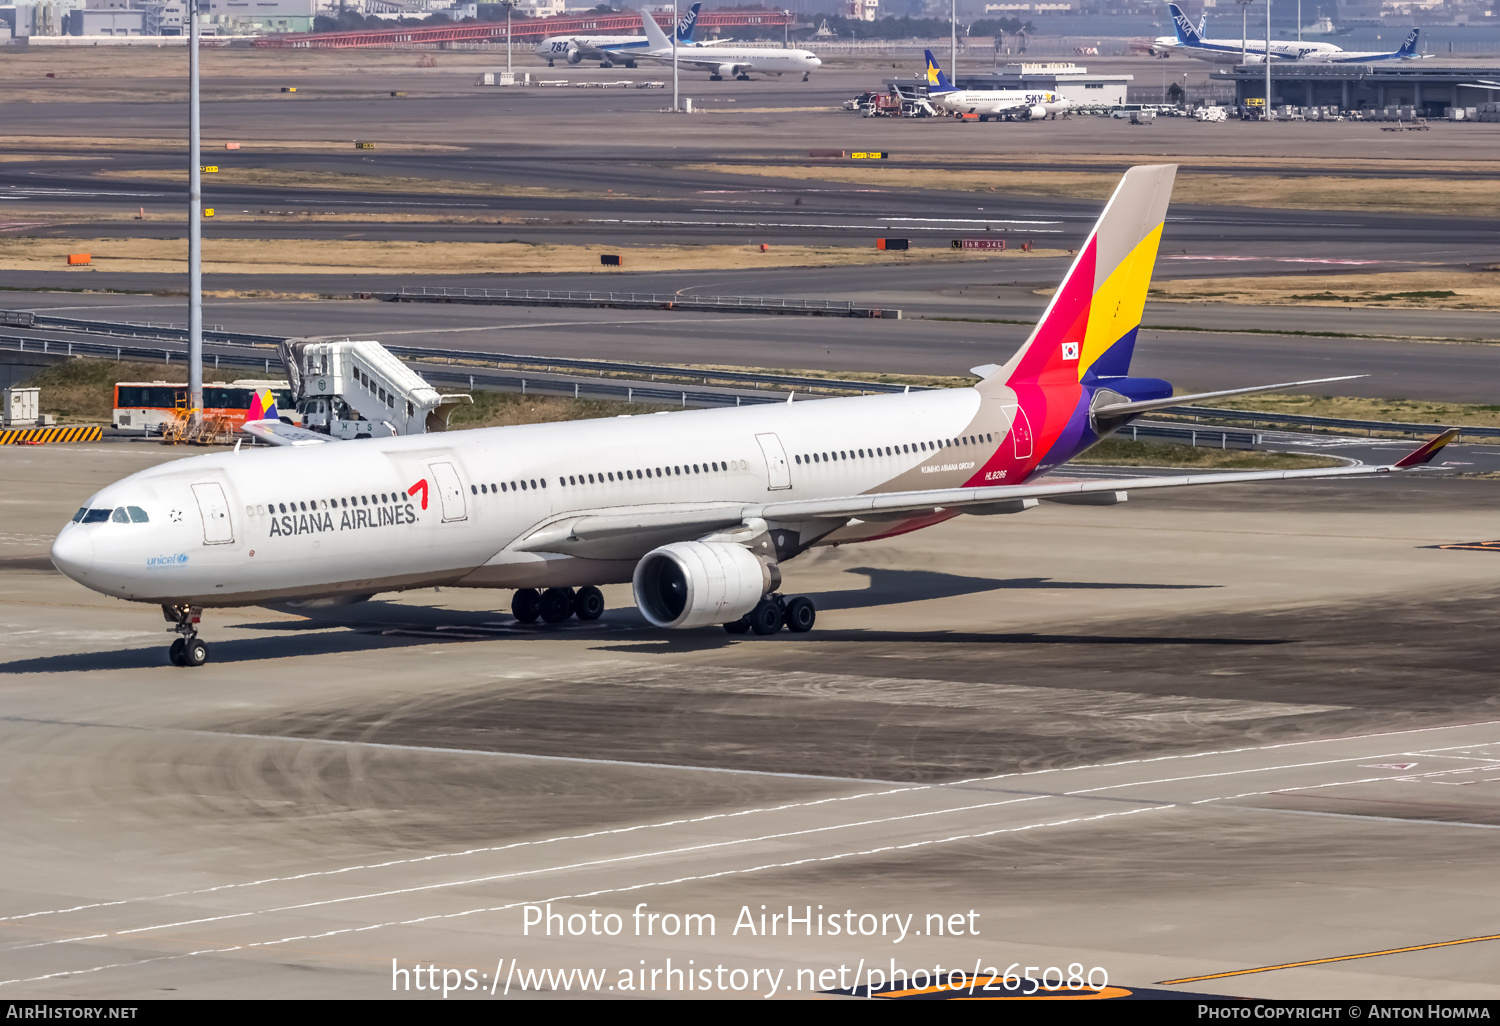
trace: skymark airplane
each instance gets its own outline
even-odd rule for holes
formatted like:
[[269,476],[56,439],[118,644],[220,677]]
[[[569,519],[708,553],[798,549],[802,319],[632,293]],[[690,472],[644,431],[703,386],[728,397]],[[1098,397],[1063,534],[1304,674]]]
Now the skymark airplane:
[[[650,47],[650,41],[646,35],[610,35],[606,36],[555,36],[544,39],[535,47],[535,53],[553,66],[556,60],[561,59],[574,66],[585,60],[596,60],[611,64],[618,62],[628,67],[635,67],[632,50],[644,50]],[[692,39],[702,2],[697,2],[678,20],[676,31],[679,48],[702,46]]]
[[958,89],[947,79],[930,50],[924,50],[928,88],[927,99],[931,105],[954,114],[975,113],[981,121],[991,118],[1039,119],[1065,112],[1071,107],[1070,100],[1054,92],[1047,91]]
[[[1203,38],[1177,4],[1169,2],[1168,6],[1176,36],[1157,37],[1152,46],[1152,53],[1160,55],[1180,54],[1220,64],[1265,63],[1268,51],[1265,39],[1257,41],[1253,36],[1243,40]],[[1269,53],[1272,60],[1281,61],[1308,59],[1312,55],[1342,53],[1341,48],[1333,44],[1316,42],[1270,40]]]
[[[748,80],[750,72],[783,74],[788,72],[801,73],[805,82],[811,71],[821,66],[821,60],[809,50],[701,45],[685,49],[680,44],[675,58],[678,65],[708,71],[710,80],[716,81],[728,78]],[[648,47],[630,52],[632,59],[671,63],[674,58],[671,42],[647,14],[643,19],[643,26],[649,43]],[[606,52],[615,52],[615,47],[605,47]]]
[[1113,506],[1134,490],[1392,473],[1426,463],[1455,433],[1441,434],[1393,465],[1085,481],[1049,479],[1050,473],[1145,412],[1183,403],[1315,383],[1302,381],[1177,397],[1165,380],[1130,376],[1129,368],[1176,170],[1164,164],[1128,170],[1027,342],[1004,364],[974,368],[981,382],[968,388],[342,441],[305,432],[282,447],[192,456],[132,475],[93,494],[54,541],[51,560],[67,576],[100,593],[160,605],[179,637],[169,653],[177,665],[201,665],[209,654],[196,629],[203,608],[284,602],[355,602],[379,592],[436,586],[516,589],[511,609],[520,622],[597,619],[603,609],[601,584],[631,582],[638,610],[657,628],[723,626],[732,633],[809,630],[817,612],[808,597],[780,597],[784,564],[814,546],[890,538],[965,514],[1017,514],[1044,502]]

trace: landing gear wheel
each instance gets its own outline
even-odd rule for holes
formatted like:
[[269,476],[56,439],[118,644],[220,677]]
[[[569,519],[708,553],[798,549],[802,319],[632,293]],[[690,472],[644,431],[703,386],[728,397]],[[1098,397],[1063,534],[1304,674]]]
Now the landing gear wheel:
[[785,603],[784,614],[785,625],[789,631],[796,633],[803,633],[811,630],[814,625],[816,617],[816,610],[812,601],[804,596],[798,596]]
[[179,637],[172,642],[169,648],[169,658],[172,664],[176,666],[184,666],[183,655],[185,640]]
[[182,665],[189,667],[195,667],[203,665],[208,660],[209,654],[208,646],[199,638],[193,637],[185,640],[182,655]]
[[550,624],[562,623],[573,615],[574,595],[570,588],[549,588],[540,596],[539,607],[540,615],[543,621]]
[[579,620],[587,622],[597,620],[602,614],[605,608],[605,602],[601,590],[591,585],[578,590],[573,600],[573,611]]
[[771,635],[777,632],[783,626],[783,619],[781,607],[774,599],[766,598],[761,601],[746,617],[751,630],[758,635]]
[[511,609],[514,617],[522,624],[534,623],[540,615],[540,594],[533,588],[524,588],[516,591],[513,597]]
[[723,624],[723,628],[727,633],[737,635],[748,633],[751,628],[750,623],[743,617],[739,619]]

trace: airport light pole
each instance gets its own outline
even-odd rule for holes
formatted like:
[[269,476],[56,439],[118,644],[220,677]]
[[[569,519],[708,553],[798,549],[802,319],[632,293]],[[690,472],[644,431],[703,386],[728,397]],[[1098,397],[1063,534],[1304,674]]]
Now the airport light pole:
[[1265,116],[1268,121],[1271,116],[1271,92],[1272,80],[1271,64],[1272,60],[1271,43],[1271,0],[1267,0],[1266,17],[1265,70]]
[[950,0],[951,59],[950,63],[955,87],[957,80],[957,62],[956,9],[956,0]]
[[[677,57],[678,13],[676,0],[673,0],[672,9],[671,35],[673,75],[673,113],[680,111],[679,94],[679,69]],[[654,16],[647,11],[643,13],[643,17],[650,17]]]
[[1242,8],[1242,66],[1248,62],[1248,6],[1255,0],[1235,0]]
[[512,62],[512,11],[516,0],[507,0],[506,4],[507,16],[507,30],[506,34],[507,48],[507,73],[513,75]]
[[189,342],[189,422],[195,426],[201,422],[203,406],[201,240],[202,203],[201,198],[199,56],[200,19],[199,0],[188,0],[190,27],[189,67],[190,72],[189,153],[190,164],[189,195],[189,267],[190,277]]

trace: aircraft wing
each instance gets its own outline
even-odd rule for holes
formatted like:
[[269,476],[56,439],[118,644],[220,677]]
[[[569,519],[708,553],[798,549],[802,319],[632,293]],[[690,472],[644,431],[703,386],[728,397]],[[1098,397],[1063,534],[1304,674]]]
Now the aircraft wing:
[[243,431],[264,442],[280,446],[306,446],[326,443],[338,440],[326,435],[276,420],[261,420],[259,421],[247,421],[242,427]]
[[693,539],[705,533],[757,519],[777,523],[885,518],[905,514],[916,516],[941,511],[985,513],[1017,512],[1036,500],[1105,505],[1123,501],[1125,491],[1385,474],[1424,466],[1459,433],[1451,429],[1429,440],[1394,464],[1377,466],[1363,465],[1299,470],[1223,473],[1080,481],[1059,480],[1030,484],[866,494],[832,498],[760,503],[723,502],[624,512],[615,510],[575,514],[540,527],[508,547],[517,552],[581,553],[591,546],[639,539],[642,551],[667,542]]

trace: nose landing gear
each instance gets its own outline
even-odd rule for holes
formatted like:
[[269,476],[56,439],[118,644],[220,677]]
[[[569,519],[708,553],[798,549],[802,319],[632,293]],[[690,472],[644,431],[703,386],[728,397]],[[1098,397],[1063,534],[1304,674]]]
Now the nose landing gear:
[[202,607],[181,605],[162,605],[164,619],[174,624],[173,630],[181,636],[172,643],[169,649],[169,658],[173,665],[184,667],[195,667],[203,665],[209,659],[208,645],[197,636],[197,626],[201,618]]

